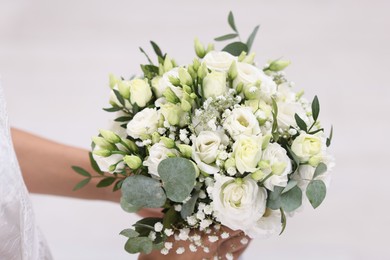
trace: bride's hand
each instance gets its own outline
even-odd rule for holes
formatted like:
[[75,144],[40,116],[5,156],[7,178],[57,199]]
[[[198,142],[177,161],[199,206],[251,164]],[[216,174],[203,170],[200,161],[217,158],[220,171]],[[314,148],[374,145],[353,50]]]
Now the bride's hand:
[[[221,227],[217,234],[219,238],[219,240],[213,243],[209,241],[208,236],[210,235],[202,233],[202,241],[203,247],[198,247],[196,252],[191,252],[189,249],[190,241],[175,241],[172,237],[168,238],[167,242],[173,242],[173,247],[167,255],[163,255],[159,250],[155,250],[148,254],[140,254],[138,260],[191,260],[210,259],[214,259],[215,256],[220,257],[217,259],[237,259],[245,250],[247,248],[250,241],[249,237],[245,236],[242,231],[234,231],[226,227]],[[177,254],[176,251],[179,247],[184,247],[185,251],[183,254]],[[224,232],[229,232],[229,237],[222,239],[220,235]],[[208,252],[203,251],[204,246],[208,248]],[[229,255],[234,258],[227,258],[227,255]]]

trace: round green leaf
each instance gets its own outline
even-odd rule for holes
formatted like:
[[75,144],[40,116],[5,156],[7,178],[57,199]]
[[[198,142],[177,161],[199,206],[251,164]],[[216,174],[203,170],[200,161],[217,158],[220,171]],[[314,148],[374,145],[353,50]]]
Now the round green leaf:
[[147,237],[131,237],[133,238],[129,238],[125,245],[125,250],[130,253],[133,254],[142,252],[146,254],[148,254],[152,251],[153,247],[153,244],[151,240]]
[[196,178],[196,174],[194,166],[188,159],[182,158],[169,158],[164,160],[159,164],[158,168],[158,172],[163,182],[163,186],[166,192],[167,197],[171,200],[177,202],[181,202],[187,198],[190,194],[194,187]]
[[317,208],[323,201],[326,195],[326,186],[323,181],[319,180],[312,180],[307,187],[306,191],[306,195],[310,202],[313,207],[313,208]]
[[156,208],[160,207],[164,205],[166,200],[166,196],[163,190],[159,181],[152,178],[141,175],[132,175],[125,179],[122,185],[122,198],[130,204],[136,207]]
[[135,213],[139,210],[140,210],[141,207],[137,206],[135,206],[126,201],[123,197],[120,200],[120,205],[122,209],[126,212],[131,213]]
[[239,56],[244,50],[244,52],[248,52],[248,48],[246,44],[241,42],[233,42],[224,47],[222,51],[228,52],[234,56]]
[[301,189],[297,186],[295,186],[287,192],[282,194],[281,197],[281,206],[285,212],[291,212],[300,207],[302,203],[302,193]]

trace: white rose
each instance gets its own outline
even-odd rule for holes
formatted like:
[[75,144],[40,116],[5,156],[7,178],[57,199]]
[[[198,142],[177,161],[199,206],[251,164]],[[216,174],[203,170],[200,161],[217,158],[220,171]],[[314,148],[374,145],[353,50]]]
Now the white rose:
[[224,72],[213,71],[207,75],[203,80],[203,92],[204,98],[215,97],[223,95],[226,91],[227,90],[226,79],[226,73]]
[[324,149],[324,142],[321,138],[319,134],[312,135],[305,133],[301,133],[293,142],[291,146],[292,150],[302,163],[308,162],[312,159],[316,159],[317,165],[320,160],[318,160],[318,157],[322,158],[322,153]]
[[232,138],[236,140],[242,135],[257,135],[261,133],[260,127],[258,122],[250,107],[240,107],[232,110],[231,114],[228,116],[223,124],[223,126],[229,133]]
[[219,147],[222,143],[226,143],[227,139],[226,135],[222,133],[209,131],[202,131],[196,138],[193,143],[193,147],[192,158],[196,163],[200,170],[209,174],[214,174],[219,171],[219,167],[214,164],[215,161],[218,155]]
[[212,69],[210,70],[217,71],[228,72],[229,68],[230,68],[231,64],[237,60],[237,58],[230,54],[226,52],[222,51],[218,52],[219,51],[210,51],[204,58],[202,62],[206,64],[207,68]]
[[149,151],[149,155],[145,161],[144,160],[143,165],[148,167],[149,173],[158,176],[158,166],[161,161],[165,159],[167,159],[169,154],[178,154],[176,150],[167,148],[161,143],[157,143],[152,146],[151,147]]
[[[117,154],[116,154],[106,157],[99,156],[93,153],[92,154],[92,155],[98,166],[101,171],[111,173],[118,172],[122,171],[124,167],[123,158],[125,156]],[[116,169],[114,171],[110,171],[109,168],[111,165],[115,165],[116,164],[117,164]],[[94,148],[95,151],[101,150],[101,146],[100,148],[97,144]],[[120,161],[121,161],[118,165],[117,163]]]
[[216,182],[215,183],[212,192],[213,201],[212,203],[214,216],[224,225],[234,230],[240,229],[247,233],[261,216],[265,213],[267,194],[266,189],[265,189],[258,186],[256,181],[248,177],[241,179],[235,179],[227,176],[215,175]]
[[157,98],[159,98],[163,96],[163,94],[167,87],[170,87],[175,94],[181,99],[183,96],[183,92],[182,88],[178,87],[176,87],[171,83],[170,78],[170,77],[177,78],[179,77],[178,68],[173,68],[173,69],[163,74],[164,75],[157,80],[153,81],[152,87]]
[[137,139],[141,137],[143,135],[150,135],[156,131],[157,130],[159,117],[157,110],[152,108],[146,108],[136,114],[135,115],[132,120],[131,119],[127,125],[127,134],[133,138]]
[[256,222],[247,232],[247,235],[251,237],[252,238],[260,238],[265,239],[275,235],[278,235],[281,231],[282,227],[281,222],[281,215],[280,210],[272,210],[268,208],[267,208],[263,216],[258,220]]
[[237,170],[242,174],[246,172],[254,172],[259,169],[257,167],[262,155],[262,138],[257,136],[241,136],[233,145],[233,155],[235,159]]
[[296,127],[297,127],[296,121],[295,118],[295,114],[297,114],[305,121],[307,121],[307,117],[302,105],[296,102],[277,102],[278,112],[277,117],[278,127],[282,128],[283,130],[287,130],[291,127],[289,126]]
[[277,143],[269,143],[267,147],[263,152],[261,160],[267,161],[271,167],[268,169],[264,169],[265,176],[271,173],[274,174],[264,182],[264,186],[273,192],[274,186],[286,187],[288,180],[288,174],[291,173],[292,168],[291,161],[287,154],[286,150]]
[[152,93],[151,88],[149,84],[146,80],[142,79],[134,79],[130,81],[130,100],[132,104],[136,104],[140,107],[145,107],[148,101],[149,102],[150,101],[152,97]]

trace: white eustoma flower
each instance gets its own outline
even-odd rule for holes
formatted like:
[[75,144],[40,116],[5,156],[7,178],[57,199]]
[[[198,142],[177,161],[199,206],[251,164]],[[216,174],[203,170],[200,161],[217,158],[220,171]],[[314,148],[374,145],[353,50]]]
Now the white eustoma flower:
[[175,78],[179,78],[178,68],[174,68],[169,71],[164,73],[163,76],[153,82],[152,87],[155,94],[157,98],[159,98],[163,96],[163,94],[167,87],[171,88],[171,89],[176,95],[180,100],[183,96],[183,92],[182,88],[174,86],[171,82],[170,79],[171,77]]
[[266,189],[258,186],[256,181],[248,177],[241,179],[235,179],[231,177],[223,176],[218,174],[214,176],[216,180],[213,190],[213,200],[212,204],[213,208],[213,215],[224,225],[234,230],[242,230],[245,232],[249,231],[256,222],[265,213],[267,194]]
[[288,174],[291,173],[292,168],[291,161],[287,154],[286,150],[277,143],[269,143],[267,147],[263,152],[261,160],[267,161],[271,168],[264,170],[265,176],[272,173],[272,176],[267,179],[264,183],[265,187],[273,192],[274,186],[286,187],[288,180]]
[[149,155],[145,161],[144,160],[143,165],[148,167],[149,173],[155,175],[155,176],[159,176],[158,171],[158,166],[161,161],[168,158],[170,154],[173,154],[178,155],[177,151],[173,149],[169,149],[164,146],[165,145],[161,143],[157,143],[153,145],[152,145],[149,151]]
[[210,51],[204,58],[202,62],[206,64],[207,68],[211,70],[216,71],[228,72],[229,69],[232,63],[236,61],[237,59],[236,57],[226,52],[222,51]]
[[255,172],[258,168],[258,164],[262,156],[262,138],[258,136],[241,136],[233,145],[233,154],[235,161],[237,170],[242,174],[246,172]]
[[214,98],[222,95],[226,92],[227,88],[226,81],[226,73],[224,72],[213,71],[207,75],[203,80],[203,86],[202,84],[203,90],[203,97],[207,99],[207,98],[212,97]]
[[149,102],[150,101],[152,97],[152,93],[151,88],[147,80],[143,79],[134,79],[130,81],[130,98],[131,104],[136,104],[140,107],[145,107],[148,101]]
[[256,221],[252,227],[246,232],[251,238],[260,238],[265,239],[275,235],[278,235],[281,231],[282,227],[281,222],[281,215],[280,210],[272,210],[268,208],[267,208],[264,214],[260,219]]
[[141,137],[143,135],[150,135],[156,131],[157,130],[159,117],[157,110],[152,108],[146,108],[141,111],[135,114],[135,115],[132,120],[131,119],[127,125],[127,134],[133,138],[137,139]]
[[233,139],[236,140],[242,135],[248,135],[246,136],[255,135],[259,135],[261,132],[259,124],[257,120],[250,107],[239,107],[234,109],[233,109],[229,116],[224,120],[223,126],[228,132]]
[[279,85],[278,84],[277,91],[277,99],[283,102],[295,102],[296,100],[296,93],[292,91],[291,85],[290,84],[292,83],[286,82]]
[[277,102],[278,111],[277,118],[278,127],[284,129],[282,130],[287,130],[291,127],[289,126],[296,127],[297,127],[296,121],[295,118],[295,114],[298,114],[306,123],[308,120],[306,114],[301,104],[297,102],[279,102],[281,101]]
[[222,144],[227,142],[227,136],[220,132],[202,131],[196,138],[193,142],[193,147],[192,158],[196,163],[200,170],[209,174],[214,174],[219,171],[219,167],[215,165],[215,161],[218,155],[219,147]]
[[[302,162],[309,162],[310,164],[310,160],[314,160],[318,165],[318,163],[321,159],[325,146],[325,142],[324,141],[321,137],[321,133],[320,133],[313,135],[305,133],[301,133],[293,142],[291,146],[291,149],[299,159]],[[312,165],[316,167],[316,164]]]

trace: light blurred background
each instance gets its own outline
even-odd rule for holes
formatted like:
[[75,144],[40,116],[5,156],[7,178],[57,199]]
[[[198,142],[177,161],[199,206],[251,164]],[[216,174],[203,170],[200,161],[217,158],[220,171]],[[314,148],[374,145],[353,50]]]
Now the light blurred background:
[[[214,37],[230,32],[226,19],[229,10],[234,11],[237,25],[242,35],[248,35],[256,24],[261,25],[254,47],[259,64],[280,57],[292,60],[292,64],[287,70],[288,77],[296,82],[296,89],[304,89],[309,100],[316,94],[320,98],[322,123],[327,127],[334,123],[335,133],[332,149],[337,161],[333,176],[333,182],[323,205],[315,211],[310,208],[290,219],[284,235],[268,240],[254,240],[242,259],[390,259],[388,242],[390,204],[389,193],[390,171],[388,166],[390,141],[388,136],[390,107],[389,65],[390,55],[390,35],[389,1],[372,0],[284,1],[224,1],[218,0],[178,1],[124,1],[84,0],[80,1],[18,0],[0,0],[0,70],[2,84],[5,90],[12,125],[66,144],[89,148],[90,137],[109,124],[110,114],[100,109],[107,106],[108,92],[108,76],[110,72],[127,77],[140,71],[139,64],[147,61],[138,49],[140,45],[152,54],[148,41],[153,40],[181,64],[189,63],[194,56],[193,40],[196,35],[203,42],[211,42]],[[137,259],[123,250],[124,239],[118,235],[119,231],[128,227],[137,220],[137,216],[124,213],[117,204],[36,195],[32,198],[39,224],[45,233],[55,259],[66,260]]]

